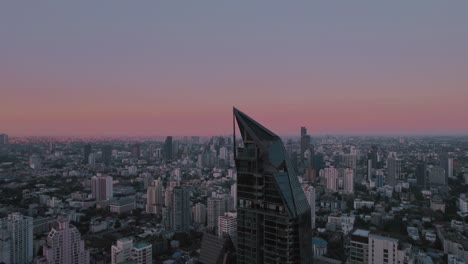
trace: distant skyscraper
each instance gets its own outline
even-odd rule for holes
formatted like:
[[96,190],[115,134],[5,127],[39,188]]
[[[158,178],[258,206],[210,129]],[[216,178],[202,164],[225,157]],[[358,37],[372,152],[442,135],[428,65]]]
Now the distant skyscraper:
[[329,190],[333,191],[337,191],[338,190],[337,185],[338,173],[338,169],[337,169],[333,167],[330,167],[323,169],[323,175],[326,180],[326,188]]
[[102,149],[102,158],[103,162],[105,165],[109,165],[111,161],[112,153],[112,147],[109,145],[104,145]]
[[367,163],[367,178],[368,182],[371,182],[373,174],[372,159],[368,158]]
[[164,148],[164,156],[166,160],[172,160],[173,158],[173,140],[172,136],[168,136],[165,141]]
[[83,155],[84,153],[83,159],[83,163],[88,164],[88,160],[89,156],[90,155],[92,151],[92,147],[91,144],[87,143],[89,144],[85,144],[83,148]]
[[13,213],[0,220],[0,261],[10,264],[23,263],[32,263],[33,259],[33,218],[25,216],[19,213]]
[[301,137],[307,135],[307,128],[305,127],[301,127]]
[[207,214],[207,210],[205,205],[200,203],[198,203],[194,206],[193,213],[193,221],[198,224],[203,225],[203,226],[206,225]]
[[344,192],[350,194],[354,193],[354,171],[351,169],[348,168],[344,170]]
[[237,149],[236,164],[238,175],[237,211],[238,217],[237,227],[238,231],[237,263],[299,263],[310,264],[312,259],[312,248],[310,231],[311,223],[311,216],[310,207],[293,168],[281,139],[276,135],[237,109],[234,109],[234,116],[243,140],[243,147]]
[[172,192],[171,206],[169,209],[171,216],[171,228],[176,231],[188,231],[190,227],[191,223],[190,195],[190,190],[185,187],[173,187]]
[[424,161],[420,161],[417,163],[416,170],[416,175],[417,185],[421,187],[426,188],[427,186],[427,167],[425,162]]
[[77,228],[69,223],[68,219],[64,217],[58,217],[58,226],[53,228],[52,229],[46,239],[43,249],[43,257],[40,263],[49,264],[61,263],[78,264],[90,264],[90,258],[89,251],[85,249],[85,245],[84,240],[81,239],[81,235]]
[[160,215],[162,212],[162,208],[164,205],[164,198],[163,185],[162,181],[159,177],[158,179],[153,181],[151,186],[148,187],[147,192],[147,198],[146,211],[147,213],[156,214]]
[[96,161],[96,157],[95,153],[90,153],[88,157],[88,164],[91,165],[95,165]]
[[397,185],[396,184],[397,180],[401,179],[400,178],[401,172],[401,161],[397,159],[394,157],[389,157],[387,160],[387,184],[391,186]]
[[96,176],[92,176],[92,195],[96,200],[97,201],[109,200],[109,199],[113,198],[113,180],[111,176],[105,175],[100,175]]
[[8,143],[8,135],[6,134],[0,134],[0,145],[7,145]]
[[368,155],[370,157],[368,158],[372,160],[372,168],[374,169],[378,169],[378,150],[377,146],[373,145],[371,148],[371,150]]
[[383,187],[384,185],[384,176],[382,170],[377,170],[376,175],[375,184],[377,189],[378,188]]
[[132,154],[132,158],[135,159],[139,159],[140,157],[140,144],[136,144],[132,145],[132,151],[131,149]]
[[207,227],[211,229],[216,229],[218,226],[218,217],[224,215],[225,211],[225,202],[223,198],[215,197],[209,197],[207,200]]
[[447,161],[447,173],[446,171],[447,177],[451,177],[455,176],[453,174],[453,170],[454,166],[453,168],[453,158],[448,158]]
[[429,169],[429,183],[432,185],[446,185],[448,182],[447,175],[443,167],[435,166]]
[[304,192],[311,209],[311,228],[313,229],[315,228],[316,210],[315,206],[316,202],[316,195],[315,188],[311,185],[305,185],[304,188]]

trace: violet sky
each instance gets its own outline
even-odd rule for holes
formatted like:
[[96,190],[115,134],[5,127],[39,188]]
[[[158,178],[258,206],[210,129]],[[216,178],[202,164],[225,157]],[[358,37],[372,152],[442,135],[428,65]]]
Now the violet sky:
[[299,134],[299,126],[307,126],[311,134],[336,133],[394,134],[435,133],[468,133],[468,0],[442,1],[438,0],[390,1],[173,1],[12,1],[0,2],[0,131],[16,136],[27,135],[68,135],[91,136],[144,135],[217,135],[230,133],[232,128],[232,106],[236,106],[278,134],[287,135]]

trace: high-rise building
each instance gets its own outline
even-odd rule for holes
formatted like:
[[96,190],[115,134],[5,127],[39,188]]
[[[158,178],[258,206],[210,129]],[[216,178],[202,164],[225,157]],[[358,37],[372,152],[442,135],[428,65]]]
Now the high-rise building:
[[350,233],[346,246],[348,254],[346,263],[353,264],[365,264],[369,263],[368,258],[369,235],[370,231],[366,230],[357,229]]
[[389,157],[387,160],[387,176],[386,181],[388,185],[392,186],[396,185],[397,180],[401,179],[400,178],[401,172],[401,160],[399,160],[394,157]]
[[406,263],[403,261],[404,255],[399,252],[399,240],[394,238],[379,235],[370,233],[368,236],[368,262],[366,263],[372,264],[391,263],[395,264],[400,263]]
[[223,215],[224,216],[219,216],[218,219],[218,236],[222,237],[226,235],[229,235],[234,244],[235,243],[237,242],[237,214],[234,212],[228,212]]
[[373,171],[372,163],[372,159],[368,158],[367,163],[367,179],[369,183],[372,181]]
[[93,176],[92,179],[92,197],[98,201],[108,200],[112,198],[113,198],[113,179],[111,176],[107,175],[102,175],[98,174],[97,176]]
[[90,155],[92,151],[92,147],[91,144],[87,143],[89,144],[85,144],[83,148],[83,163],[87,164],[88,163],[89,155]]
[[111,263],[114,264],[126,263],[145,264],[152,264],[152,244],[145,242],[140,242],[134,243],[133,238],[122,238],[117,240],[116,244],[111,246]]
[[316,212],[316,207],[315,209],[316,201],[316,195],[315,188],[311,185],[304,185],[304,192],[311,209],[311,228],[313,229],[315,228]]
[[96,163],[96,157],[95,153],[90,153],[88,157],[88,162],[87,164],[91,165],[95,165]]
[[109,145],[104,145],[102,149],[102,160],[105,165],[109,165],[111,161],[112,155],[112,147]]
[[76,264],[90,264],[90,256],[89,252],[85,247],[84,240],[81,239],[81,235],[77,228],[69,223],[68,219],[64,217],[59,217],[57,221],[59,226],[53,227],[46,239],[45,243],[43,246],[43,256],[40,263],[47,264],[63,263]]
[[190,190],[185,187],[181,187],[177,186],[172,189],[171,202],[171,206],[169,207],[171,228],[176,231],[186,231],[190,228],[191,222],[190,197]]
[[417,163],[416,170],[416,175],[417,185],[421,187],[426,188],[427,186],[427,167],[425,162],[424,161],[420,161]]
[[447,175],[444,168],[437,166],[433,166],[435,167],[430,168],[428,173],[429,183],[432,185],[446,185],[448,182]]
[[379,188],[384,186],[384,175],[382,170],[377,170],[376,173],[375,184],[376,188]]
[[165,141],[164,146],[164,156],[166,160],[172,160],[173,158],[173,140],[172,136],[168,136]]
[[159,177],[158,179],[153,181],[151,186],[148,187],[147,192],[147,197],[146,212],[148,213],[160,215],[162,212],[162,208],[164,205],[164,198],[163,185],[162,181]]
[[372,160],[372,168],[374,169],[378,169],[378,147],[374,145],[373,145],[368,155],[368,158]]
[[132,158],[135,159],[139,159],[140,157],[140,144],[137,143],[132,145],[131,154],[132,152]]
[[235,182],[231,185],[231,195],[233,198],[233,210],[237,210],[237,174],[236,172],[232,174],[232,178]]
[[337,191],[338,190],[337,181],[339,172],[337,171],[339,170],[334,167],[328,167],[324,169],[323,170],[323,176],[326,180],[326,188],[329,190],[333,191]]
[[354,173],[353,169],[350,169],[348,168],[344,170],[344,186],[343,191],[346,193],[350,194],[354,193]]
[[453,174],[454,165],[453,164],[453,158],[448,158],[447,161],[447,173],[446,171],[447,177],[451,177],[455,176]]
[[33,259],[33,218],[31,217],[24,216],[20,213],[13,213],[4,218],[0,219],[0,261],[7,263],[32,263]]
[[0,145],[7,145],[8,143],[8,135],[6,134],[0,134]]
[[201,203],[197,203],[193,208],[193,221],[198,224],[203,225],[203,226],[206,225],[207,213],[207,209],[205,205]]
[[215,197],[209,197],[207,200],[207,228],[215,230],[218,226],[218,217],[224,215],[225,211],[225,202],[223,198]]
[[237,213],[238,244],[237,249],[237,263],[311,263],[312,257],[312,248],[310,231],[311,223],[311,214],[309,205],[281,139],[275,134],[240,111],[234,108],[234,116],[243,140],[243,147],[237,149],[235,160],[238,174]]

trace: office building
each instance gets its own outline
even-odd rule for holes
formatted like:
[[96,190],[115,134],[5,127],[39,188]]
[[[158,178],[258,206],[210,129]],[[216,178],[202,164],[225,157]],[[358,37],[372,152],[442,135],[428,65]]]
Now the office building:
[[207,213],[207,209],[205,205],[200,203],[197,203],[193,208],[193,220],[195,223],[203,226],[206,225]]
[[140,144],[133,144],[132,147],[131,151],[132,155],[132,158],[135,159],[139,159],[141,154],[140,149]]
[[83,148],[83,163],[87,164],[88,163],[89,155],[90,155],[92,151],[92,147],[91,144],[87,143],[89,144],[85,144]]
[[369,251],[368,253],[369,241],[369,231],[365,230],[357,229],[350,233],[346,244],[347,258],[346,264],[365,264],[369,263],[368,260]]
[[343,192],[346,193],[350,194],[354,193],[354,173],[353,169],[352,169],[346,168],[348,169],[344,169],[344,183]]
[[173,187],[171,194],[171,204],[169,208],[171,228],[176,231],[188,231],[191,225],[191,219],[190,196],[190,190],[185,187]]
[[427,167],[425,162],[423,161],[419,161],[416,166],[416,173],[415,171],[416,177],[417,185],[423,188],[426,188],[427,186]]
[[8,143],[8,135],[6,134],[0,134],[0,145],[7,145]]
[[311,209],[311,228],[313,229],[315,228],[316,212],[315,206],[316,204],[316,195],[315,188],[311,185],[305,185],[303,186],[304,192],[308,202]]
[[162,208],[164,205],[164,199],[163,184],[161,178],[156,179],[158,180],[154,180],[147,190],[147,198],[146,211],[147,213],[160,215],[162,212]]
[[281,139],[275,134],[240,111],[234,108],[234,117],[237,123],[243,142],[243,146],[237,149],[235,158],[238,175],[237,212],[238,245],[237,250],[237,263],[300,263],[307,264],[312,262],[312,247],[310,231],[311,223],[311,217],[310,206],[299,182],[291,161],[288,157]]
[[368,246],[368,264],[380,264],[384,263],[395,264],[404,263],[405,256],[405,252],[400,247],[398,239],[393,238],[370,233],[368,236],[369,245]]
[[209,229],[216,230],[218,226],[218,220],[219,216],[223,216],[226,211],[224,198],[214,197],[209,197],[207,200],[207,226]]
[[47,237],[44,245],[43,246],[43,256],[40,263],[49,264],[63,263],[72,264],[90,264],[90,253],[85,247],[84,240],[81,239],[81,235],[77,228],[69,223],[69,220],[65,217],[59,217],[57,221],[58,225],[52,229]]
[[429,183],[436,186],[439,185],[446,185],[448,182],[448,180],[446,172],[444,168],[438,166],[434,166],[429,169],[428,178],[429,176]]
[[173,140],[172,136],[168,136],[165,141],[164,146],[164,156],[166,160],[172,160],[173,158]]
[[108,200],[112,198],[113,198],[113,179],[111,176],[107,175],[102,175],[98,174],[97,176],[93,176],[92,179],[92,197],[98,201]]
[[109,165],[111,161],[112,155],[112,147],[109,145],[104,145],[102,149],[102,160],[105,165]]
[[116,244],[111,246],[111,263],[114,264],[126,263],[141,264],[152,264],[152,244],[145,242],[136,242],[135,244],[132,238],[123,238],[118,240],[117,240]]
[[219,216],[218,219],[218,236],[220,237],[224,237],[225,235],[229,235],[229,236],[235,245],[237,241],[237,214],[234,212],[228,212],[223,215],[224,216]]
[[337,182],[338,178],[339,170],[333,167],[328,167],[324,169],[323,170],[323,176],[326,180],[326,186],[327,190],[336,191],[338,190]]
[[401,171],[401,161],[397,159],[394,157],[389,157],[387,160],[387,176],[386,180],[387,184],[391,186],[395,186],[397,181],[400,179]]
[[33,259],[33,218],[31,217],[24,216],[20,213],[13,213],[4,218],[0,219],[0,260],[8,264],[25,263],[32,263]]

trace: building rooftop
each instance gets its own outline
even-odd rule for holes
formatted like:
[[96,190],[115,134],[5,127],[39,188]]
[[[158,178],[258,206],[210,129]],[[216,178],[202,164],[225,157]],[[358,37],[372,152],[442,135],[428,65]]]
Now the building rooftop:
[[141,242],[137,242],[134,246],[135,248],[140,249],[141,249],[151,246],[151,244],[150,243],[139,241]]
[[368,237],[370,232],[369,230],[357,229],[353,232],[352,231],[352,235],[366,237]]
[[328,243],[323,239],[319,237],[313,237],[312,240],[312,244],[318,246],[322,247],[326,247]]

